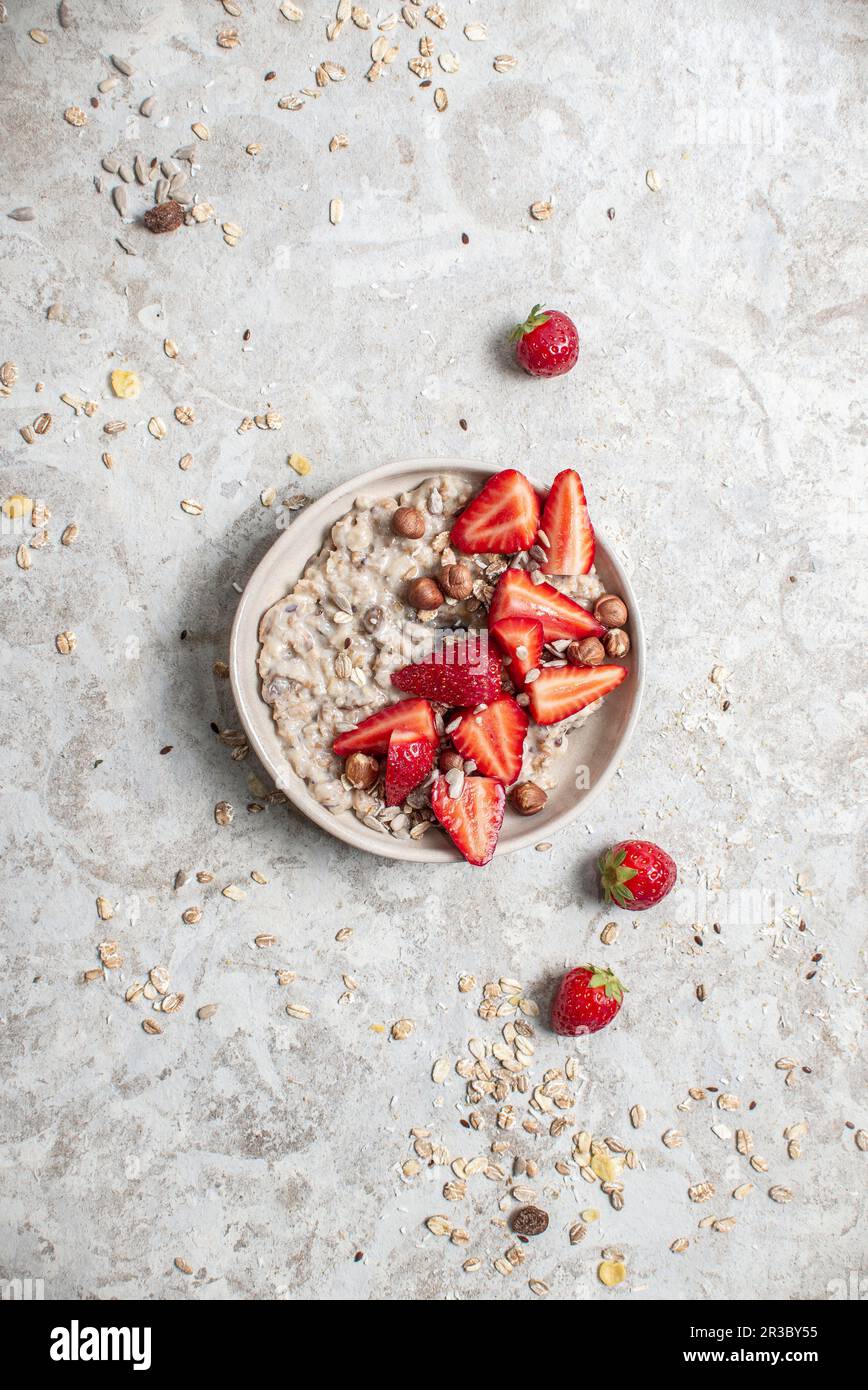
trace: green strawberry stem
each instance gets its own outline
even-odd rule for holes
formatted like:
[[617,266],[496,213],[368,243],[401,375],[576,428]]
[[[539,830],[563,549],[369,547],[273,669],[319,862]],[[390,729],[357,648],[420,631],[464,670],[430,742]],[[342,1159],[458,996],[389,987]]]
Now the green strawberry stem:
[[591,972],[591,976],[588,982],[588,988],[604,988],[606,999],[614,999],[619,1005],[622,1001],[624,987],[614,973],[605,968],[601,968],[591,965],[583,967]]
[[623,866],[627,851],[623,849],[616,852],[610,850],[599,861],[602,887],[606,903],[614,901],[621,907],[633,900],[634,894],[627,884],[637,873],[636,869]]
[[521,337],[531,333],[537,328],[548,321],[549,315],[540,304],[535,304],[528,317],[524,323],[517,324],[513,329],[510,336],[510,341],[518,341]]

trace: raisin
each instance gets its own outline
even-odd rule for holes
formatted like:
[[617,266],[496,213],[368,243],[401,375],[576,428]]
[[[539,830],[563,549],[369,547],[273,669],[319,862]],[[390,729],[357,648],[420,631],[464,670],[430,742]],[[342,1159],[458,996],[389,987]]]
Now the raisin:
[[157,234],[174,231],[183,224],[185,214],[181,204],[173,200],[169,200],[147,210],[144,215],[144,225],[151,232]]
[[511,1229],[517,1236],[533,1236],[543,1233],[549,1225],[549,1218],[547,1213],[535,1206],[530,1205],[521,1207],[514,1215],[511,1222]]

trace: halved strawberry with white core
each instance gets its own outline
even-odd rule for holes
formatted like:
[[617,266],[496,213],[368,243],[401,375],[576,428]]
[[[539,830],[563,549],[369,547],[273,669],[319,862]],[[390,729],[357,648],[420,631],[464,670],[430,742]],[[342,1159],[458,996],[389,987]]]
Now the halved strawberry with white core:
[[437,645],[431,655],[422,661],[404,667],[393,673],[392,682],[397,688],[448,705],[469,705],[496,698],[502,690],[502,668],[501,659],[483,631],[444,640]]
[[507,569],[498,581],[489,609],[489,627],[506,618],[518,616],[537,620],[542,624],[544,639],[548,642],[563,639],[604,636],[606,630],[595,618],[578,604],[545,581],[535,585],[525,570]]
[[517,616],[503,619],[491,626],[490,632],[503,652],[508,673],[517,687],[521,687],[528,672],[540,668],[543,644],[543,627],[537,620]]
[[538,724],[545,725],[556,723],[576,713],[614,690],[627,677],[628,669],[619,665],[601,665],[594,667],[568,667],[543,669],[539,677],[527,689],[531,714]]
[[458,727],[450,732],[455,747],[465,759],[472,759],[482,775],[498,779],[508,786],[515,781],[521,770],[523,747],[529,721],[526,713],[510,695],[504,695],[478,711],[467,710],[462,716]]
[[540,504],[536,493],[527,478],[517,470],[503,470],[492,477],[463,511],[451,531],[451,544],[465,554],[496,552],[509,554],[526,549],[533,543],[539,524]]
[[544,573],[562,575],[581,575],[589,572],[594,561],[595,539],[581,480],[576,470],[568,469],[562,471],[555,477],[543,509],[540,528],[546,538],[537,541],[547,552],[547,560],[540,567]]
[[358,751],[374,754],[383,754],[387,752],[391,735],[395,729],[400,729],[414,737],[426,740],[436,746],[439,740],[430,703],[425,698],[399,701],[378,711],[362,721],[353,729],[341,734],[334,740],[333,749],[336,755],[343,757]]
[[451,797],[449,783],[441,775],[432,787],[431,803],[435,816],[467,861],[475,866],[483,866],[491,860],[496,846],[504,814],[506,795],[501,782],[484,777],[470,776],[465,778],[460,796]]
[[434,747],[430,741],[402,729],[397,729],[391,734],[388,747],[385,780],[385,801],[388,806],[401,805],[410,792],[422,782],[431,770],[434,759]]

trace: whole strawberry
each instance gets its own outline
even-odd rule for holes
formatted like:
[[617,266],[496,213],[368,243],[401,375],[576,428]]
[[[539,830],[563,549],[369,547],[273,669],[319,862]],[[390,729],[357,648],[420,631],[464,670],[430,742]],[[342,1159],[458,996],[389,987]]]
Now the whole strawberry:
[[580,1036],[598,1031],[608,1025],[620,1009],[623,996],[623,987],[615,975],[605,969],[587,965],[572,969],[563,977],[552,1005],[552,1027],[556,1033],[567,1036]]
[[640,840],[627,840],[619,843],[602,856],[599,863],[604,900],[628,911],[644,910],[656,905],[668,894],[676,882],[677,874],[676,864],[668,854],[654,843]]
[[539,377],[552,377],[564,374],[574,368],[579,356],[579,339],[577,330],[571,319],[561,311],[543,309],[541,305],[535,305],[526,321],[513,329],[510,340],[516,344],[515,352],[517,361],[529,374]]

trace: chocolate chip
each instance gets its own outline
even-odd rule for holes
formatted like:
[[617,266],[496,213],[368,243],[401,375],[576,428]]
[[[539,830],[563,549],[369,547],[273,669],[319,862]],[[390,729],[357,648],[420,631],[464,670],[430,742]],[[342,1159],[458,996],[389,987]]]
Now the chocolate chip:
[[466,245],[469,244],[470,239],[468,233],[462,233],[461,238],[462,244]]
[[547,1213],[535,1206],[522,1206],[513,1216],[511,1222],[511,1229],[518,1236],[533,1236],[543,1233],[549,1225],[549,1218]]

